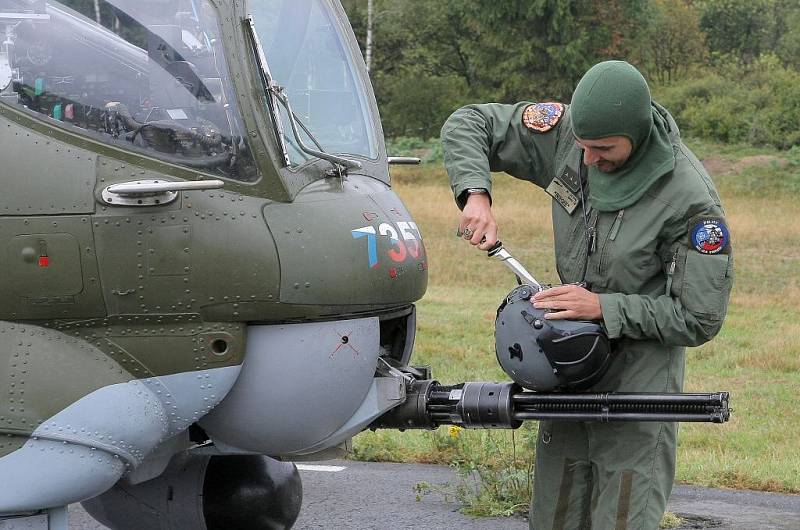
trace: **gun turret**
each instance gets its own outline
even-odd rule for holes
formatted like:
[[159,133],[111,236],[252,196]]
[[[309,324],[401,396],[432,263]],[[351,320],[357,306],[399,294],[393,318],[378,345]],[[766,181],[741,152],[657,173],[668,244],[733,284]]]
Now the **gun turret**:
[[598,422],[641,421],[661,421],[725,423],[730,416],[728,392],[704,393],[551,393],[527,391],[513,383],[468,382],[453,386],[444,386],[433,380],[414,380],[408,384],[406,401],[377,419],[369,428],[412,429],[434,429],[442,425],[455,425],[472,429],[516,429],[527,420],[548,420]]

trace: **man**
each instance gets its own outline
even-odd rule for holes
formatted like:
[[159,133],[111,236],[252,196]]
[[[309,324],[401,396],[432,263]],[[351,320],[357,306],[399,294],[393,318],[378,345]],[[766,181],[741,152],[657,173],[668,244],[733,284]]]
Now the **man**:
[[[551,196],[557,270],[564,285],[540,292],[531,300],[536,307],[554,310],[545,317],[600,320],[615,345],[615,358],[609,370],[590,391],[651,392],[681,392],[683,383],[684,347],[708,342],[719,330],[726,313],[733,275],[730,236],[717,192],[701,164],[680,139],[678,128],[667,110],[652,101],[647,83],[636,68],[623,61],[608,61],[592,67],[577,85],[570,106],[554,103],[487,104],[464,107],[451,115],[442,130],[446,166],[461,215],[460,230],[472,245],[486,251],[496,242],[498,228],[492,213],[490,171],[503,171],[544,188]],[[535,530],[616,529],[656,530],[665,510],[674,479],[677,429],[676,423],[578,423],[542,421],[538,440],[530,527]]]

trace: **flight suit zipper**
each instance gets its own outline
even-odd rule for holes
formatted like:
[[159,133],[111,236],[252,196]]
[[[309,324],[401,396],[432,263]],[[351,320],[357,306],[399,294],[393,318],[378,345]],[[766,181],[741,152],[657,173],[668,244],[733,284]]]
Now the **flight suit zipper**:
[[605,272],[605,265],[610,251],[609,246],[609,242],[615,241],[619,233],[624,215],[624,209],[618,210],[618,212],[609,231],[609,235],[603,245],[602,251],[598,265],[598,274],[603,275]]
[[665,292],[666,296],[671,296],[671,289],[673,282],[673,278],[676,267],[678,256],[679,251],[676,249],[674,253],[671,261],[667,271],[667,276]]
[[584,216],[585,227],[586,247],[586,254],[583,260],[583,269],[580,276],[579,282],[585,286],[587,283],[587,274],[589,267],[589,262],[597,247],[597,224],[599,216],[599,211],[590,209],[588,215],[589,219],[587,220]]
[[587,243],[588,255],[592,255],[596,251],[597,245],[597,224],[599,216],[599,211],[593,210],[589,213],[590,217],[594,214],[593,221],[592,219],[587,227]]
[[618,213],[612,225],[609,240],[614,241],[617,236],[621,226],[625,210],[621,209]]

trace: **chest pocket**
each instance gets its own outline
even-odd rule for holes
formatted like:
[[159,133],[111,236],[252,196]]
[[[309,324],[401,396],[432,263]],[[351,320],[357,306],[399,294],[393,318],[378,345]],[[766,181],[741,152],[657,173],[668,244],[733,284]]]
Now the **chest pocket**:
[[567,213],[563,207],[554,200],[553,205],[553,221],[556,256],[556,265],[561,283],[572,283],[581,281],[583,271],[587,257],[586,227],[579,206],[577,211],[571,215]]
[[588,280],[600,290],[625,293],[648,292],[652,290],[654,279],[658,279],[663,293],[665,279],[660,258],[657,253],[658,240],[660,225],[652,215],[636,205],[634,207],[613,212],[602,212],[598,218],[595,229],[597,238],[596,251],[591,257]]

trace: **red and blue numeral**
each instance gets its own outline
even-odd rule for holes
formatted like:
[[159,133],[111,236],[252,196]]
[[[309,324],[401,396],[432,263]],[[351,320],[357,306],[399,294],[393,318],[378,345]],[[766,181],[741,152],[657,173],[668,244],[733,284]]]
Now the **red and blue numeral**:
[[373,226],[367,226],[352,230],[351,234],[354,239],[367,238],[367,245],[369,264],[370,268],[378,268],[380,265],[377,248],[377,236],[388,237],[392,243],[387,256],[395,263],[401,263],[407,260],[409,256],[418,259],[422,254],[421,238],[417,225],[413,222],[397,222],[395,226],[389,223],[381,223],[377,229]]

